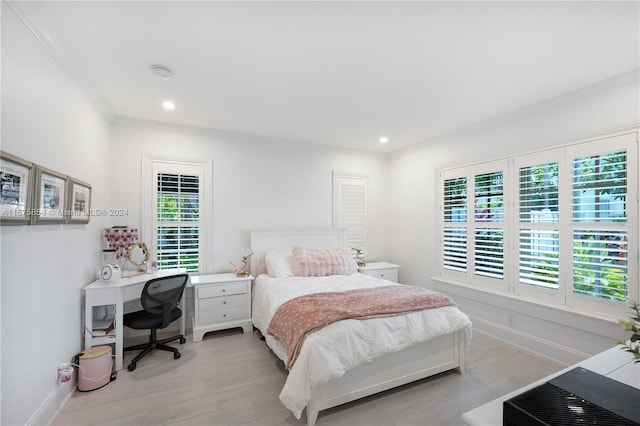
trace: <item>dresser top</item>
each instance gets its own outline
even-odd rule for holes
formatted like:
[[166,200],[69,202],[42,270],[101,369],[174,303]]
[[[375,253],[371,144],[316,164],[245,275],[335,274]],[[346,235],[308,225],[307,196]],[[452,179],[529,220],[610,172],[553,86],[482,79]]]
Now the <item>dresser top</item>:
[[218,274],[211,274],[195,276],[191,276],[190,281],[190,285],[209,284],[228,282],[237,282],[250,281],[254,279],[254,277],[250,275],[239,277],[232,273],[220,273]]
[[371,270],[384,269],[399,268],[400,266],[401,265],[394,264],[387,262],[369,262],[365,265],[367,266],[358,267],[359,270]]

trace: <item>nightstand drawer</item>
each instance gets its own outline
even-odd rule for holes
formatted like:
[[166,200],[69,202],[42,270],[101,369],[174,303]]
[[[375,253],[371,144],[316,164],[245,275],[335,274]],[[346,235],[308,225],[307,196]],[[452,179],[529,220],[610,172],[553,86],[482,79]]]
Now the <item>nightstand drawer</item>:
[[204,312],[200,312],[199,319],[199,326],[203,325],[228,321],[246,318],[248,314],[247,313],[247,307],[239,307],[237,308],[215,310]]
[[215,285],[212,285],[204,287],[197,287],[197,298],[200,299],[238,294],[247,293],[247,284],[243,282],[241,283],[231,283]]
[[246,294],[239,294],[235,295],[221,297],[212,297],[198,300],[198,308],[200,312],[204,312],[214,310],[226,309],[238,307],[243,306],[247,306],[248,303]]
[[380,269],[376,270],[365,271],[366,275],[395,282],[399,281],[398,280],[398,273],[397,269]]
[[363,274],[380,279],[383,279],[394,282],[398,282],[398,273],[399,265],[386,262],[370,262],[365,265],[358,268],[358,271]]

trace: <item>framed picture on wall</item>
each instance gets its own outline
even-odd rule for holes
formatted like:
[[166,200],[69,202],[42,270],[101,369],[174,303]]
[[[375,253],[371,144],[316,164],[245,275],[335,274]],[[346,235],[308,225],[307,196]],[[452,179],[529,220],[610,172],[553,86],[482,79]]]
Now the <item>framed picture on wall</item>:
[[68,181],[69,192],[67,197],[68,201],[66,212],[67,214],[67,222],[72,223],[88,223],[90,219],[91,191],[91,185],[73,178],[69,176]]
[[0,224],[5,225],[24,225],[29,224],[32,211],[34,168],[33,164],[27,161],[7,153],[0,151]]
[[32,216],[32,223],[37,224],[41,224],[64,223],[66,219],[65,209],[67,206],[66,200],[67,196],[67,176],[51,170],[36,165],[36,181],[35,200],[34,210]]

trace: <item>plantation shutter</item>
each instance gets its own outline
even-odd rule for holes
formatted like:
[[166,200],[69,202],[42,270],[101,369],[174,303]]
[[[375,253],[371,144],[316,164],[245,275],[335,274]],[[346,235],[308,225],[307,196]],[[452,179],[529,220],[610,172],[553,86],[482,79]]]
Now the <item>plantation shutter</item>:
[[493,291],[516,294],[524,300],[540,300],[573,308],[618,315],[626,302],[639,299],[640,287],[637,282],[638,273],[638,134],[626,133],[488,162],[440,170],[440,279]]
[[182,172],[170,172],[154,168],[155,184],[154,198],[156,215],[153,228],[156,236],[156,257],[159,269],[176,268],[185,268],[189,272],[196,272],[200,271],[201,255],[201,213],[200,208],[202,204],[201,182],[202,174],[198,167]]
[[628,253],[627,202],[628,185],[627,176],[627,150],[620,150],[605,153],[580,157],[573,159],[572,215],[574,224],[573,235],[573,291],[577,294],[623,302],[628,301],[628,269],[629,257]]
[[474,197],[474,218],[475,222],[474,241],[474,274],[481,276],[499,279],[504,278],[504,194],[503,171],[496,171],[475,176]]
[[444,251],[443,262],[443,267],[448,270],[464,272],[467,270],[467,230],[466,226],[467,218],[467,180],[465,176],[459,178],[445,179],[443,185],[443,220],[445,224],[443,228],[443,247]]
[[347,247],[361,249],[366,259],[367,245],[367,178],[342,175],[334,175],[334,227],[345,229],[345,243]]
[[559,202],[558,161],[553,161],[518,168],[519,219],[518,223],[519,283],[544,288],[559,289]]

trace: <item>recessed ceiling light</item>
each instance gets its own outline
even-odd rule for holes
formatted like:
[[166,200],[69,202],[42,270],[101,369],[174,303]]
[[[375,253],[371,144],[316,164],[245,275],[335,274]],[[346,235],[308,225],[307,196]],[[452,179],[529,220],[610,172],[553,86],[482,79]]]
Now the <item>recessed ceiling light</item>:
[[173,110],[175,109],[175,105],[173,101],[169,101],[167,100],[162,103],[163,108],[166,110]]
[[379,142],[382,144],[386,144],[388,142],[388,138],[386,137],[380,137]]
[[151,68],[154,74],[155,74],[160,78],[164,80],[169,80],[172,76],[172,71],[168,68],[164,66],[158,65],[152,65]]

